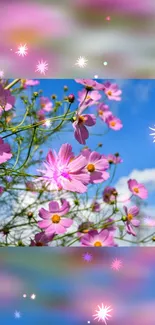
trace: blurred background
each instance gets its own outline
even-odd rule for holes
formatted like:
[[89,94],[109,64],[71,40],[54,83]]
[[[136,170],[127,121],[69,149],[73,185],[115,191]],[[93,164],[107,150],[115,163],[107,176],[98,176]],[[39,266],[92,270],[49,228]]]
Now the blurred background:
[[[93,78],[96,74],[100,78],[155,78],[155,44],[154,40],[155,28],[155,0],[149,0],[145,1],[137,0],[62,0],[26,0],[21,1],[1,0],[0,13],[0,29],[1,33],[0,54],[0,69],[6,78],[23,77],[28,78],[32,77],[61,78],[88,77]],[[42,61],[48,64],[45,75],[37,71],[37,65]],[[17,53],[21,44],[23,47],[26,43],[27,54],[22,56]],[[86,64],[83,68],[76,64],[80,56],[86,60]]]
[[[95,248],[86,250],[82,248],[62,248],[51,249],[37,248],[14,249],[8,248],[0,250],[0,311],[1,323],[9,324],[13,325],[18,323],[22,325],[29,324],[62,324],[67,325],[100,324],[93,316],[99,308],[96,306],[110,306],[112,310],[111,315],[107,320],[107,325],[117,325],[122,324],[131,325],[154,325],[155,313],[154,309],[155,301],[154,287],[155,283],[154,270],[155,264],[153,248]],[[117,271],[111,268],[111,264],[115,258],[119,259],[122,263],[122,267]],[[92,261],[87,262],[82,258],[86,251],[92,256]]]

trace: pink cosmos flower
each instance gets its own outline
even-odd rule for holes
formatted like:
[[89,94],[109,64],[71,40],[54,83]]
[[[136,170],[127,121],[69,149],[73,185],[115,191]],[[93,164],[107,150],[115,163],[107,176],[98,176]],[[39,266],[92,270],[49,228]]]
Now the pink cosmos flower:
[[138,183],[135,179],[132,179],[128,180],[128,186],[129,190],[133,193],[133,195],[137,196],[142,199],[146,199],[148,196],[148,192],[143,184]]
[[87,235],[82,236],[81,241],[82,246],[92,246],[96,247],[109,246],[117,246],[114,242],[113,235],[114,234],[106,229],[105,230],[101,230],[99,233],[97,230],[93,230],[89,231]]
[[0,194],[1,196],[4,191],[4,187],[0,186]]
[[0,138],[0,164],[4,163],[8,160],[12,158],[11,148],[9,144],[5,143],[4,142],[2,138]]
[[66,228],[70,227],[72,225],[73,221],[72,219],[62,217],[65,215],[69,212],[70,208],[70,206],[67,200],[63,199],[61,199],[61,207],[57,201],[51,201],[49,204],[49,210],[44,210],[46,209],[42,208],[39,210],[39,216],[43,219],[45,219],[43,221],[39,221],[38,224],[40,228],[45,229],[45,233],[50,234],[62,234],[66,232]]
[[38,178],[48,187],[49,190],[59,190],[63,189],[69,191],[81,193],[85,193],[87,189],[86,185],[88,185],[90,178],[88,174],[85,169],[87,162],[86,158],[84,156],[80,155],[77,157],[74,156],[71,145],[67,144],[63,144],[60,149],[58,153],[50,151],[49,152],[46,158],[46,162],[44,163],[45,169],[39,171],[44,175]]
[[123,161],[120,157],[120,156],[116,154],[117,155],[109,154],[107,157],[107,159],[110,165],[111,164],[113,163],[114,164],[122,163]]
[[41,109],[37,112],[38,120],[40,121],[45,120],[45,111],[42,109]]
[[50,112],[52,110],[53,104],[52,103],[48,98],[44,97],[40,97],[40,102],[42,110],[47,111],[45,112]]
[[113,204],[116,200],[118,194],[115,188],[114,187],[110,187],[108,186],[104,189],[103,194],[103,201],[108,204]]
[[41,83],[40,82],[39,80],[32,79],[34,80],[28,79],[26,79],[25,81],[24,79],[23,86],[35,86]]
[[101,103],[98,105],[98,109],[97,109],[99,117],[105,122],[106,122],[106,119],[110,116],[112,116],[112,112],[109,110],[109,106],[103,103]]
[[11,95],[11,94],[10,90],[7,90],[3,88],[2,84],[0,84],[0,115],[2,114],[4,110],[7,111],[9,110],[14,106],[15,102],[15,97]]
[[75,122],[73,122],[74,134],[76,140],[81,144],[86,144],[86,140],[88,139],[89,135],[89,133],[86,127],[87,126],[92,126],[96,124],[96,118],[94,114],[90,114],[80,115],[81,114],[77,112],[75,119],[76,118]]
[[133,229],[133,225],[135,227],[138,227],[140,225],[140,221],[136,219],[133,218],[136,217],[139,213],[139,208],[135,206],[132,206],[128,211],[128,209],[125,205],[124,207],[124,210],[126,214],[127,220],[125,221],[126,225],[126,230],[128,234],[133,234],[131,235],[136,236],[136,234]]
[[100,205],[97,201],[93,201],[92,205],[91,206],[92,212],[100,212]]
[[109,174],[109,173],[105,171],[109,168],[109,165],[107,161],[102,155],[97,152],[89,150],[90,149],[84,149],[86,150],[82,150],[81,154],[85,157],[86,157],[87,161],[86,170],[88,174],[89,172],[90,178],[90,183],[100,183],[108,179],[110,175]]
[[80,237],[85,234],[87,233],[93,228],[94,224],[95,223],[87,221],[82,223],[81,223],[78,228],[78,233],[76,234]]
[[110,218],[106,220],[105,223],[104,225],[103,223],[103,227],[105,227],[106,224],[106,229],[108,229],[108,230],[113,232],[117,229],[115,225],[114,227],[114,219]]
[[89,91],[87,95],[87,91],[88,90],[84,89],[83,90],[78,92],[78,100],[79,100],[82,107],[82,111],[87,107],[96,104],[97,101],[101,99],[101,96],[99,92],[94,90],[93,91]]
[[108,99],[118,101],[122,100],[121,99],[120,95],[122,94],[122,93],[121,89],[120,91],[117,85],[115,84],[111,84],[110,82],[106,82],[103,86],[103,89],[108,98]]
[[101,84],[94,80],[90,79],[75,79],[76,82],[81,84],[84,85],[87,90],[94,90],[92,89],[97,90],[103,90],[103,84]]
[[48,246],[48,243],[53,239],[55,235],[53,234],[48,235],[43,232],[39,232],[41,233],[37,233],[34,238],[34,240],[31,239],[31,243],[30,246]]
[[116,117],[112,115],[110,115],[110,116],[106,118],[105,122],[107,123],[108,127],[116,131],[121,129],[123,126],[121,120]]
[[33,182],[29,181],[28,181],[24,184],[26,185],[26,189],[27,189],[33,192],[34,190],[35,192],[35,186]]

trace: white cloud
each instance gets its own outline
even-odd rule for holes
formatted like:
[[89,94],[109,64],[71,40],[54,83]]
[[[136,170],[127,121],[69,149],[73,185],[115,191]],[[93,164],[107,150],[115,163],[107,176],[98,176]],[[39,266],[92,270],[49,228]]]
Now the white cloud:
[[115,186],[120,194],[130,194],[129,190],[128,189],[127,181],[130,179],[135,179],[140,183],[144,184],[149,192],[153,192],[155,189],[155,168],[151,168],[153,169],[136,170],[136,169],[131,172],[128,176],[125,176],[119,179],[119,180]]

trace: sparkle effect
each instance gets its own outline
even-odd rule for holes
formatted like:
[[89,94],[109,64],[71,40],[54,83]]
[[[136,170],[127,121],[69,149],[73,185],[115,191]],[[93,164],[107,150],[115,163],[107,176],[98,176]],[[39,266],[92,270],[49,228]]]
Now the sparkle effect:
[[22,45],[21,44],[18,48],[18,51],[16,52],[19,56],[23,56],[23,57],[27,55],[27,51],[28,49],[26,44]]
[[84,57],[82,57],[80,56],[77,60],[75,64],[76,66],[77,64],[80,68],[84,68],[87,64],[88,60]]
[[82,255],[83,259],[87,262],[91,262],[92,260],[92,254],[91,254],[87,252]]
[[148,129],[152,129],[150,130],[154,131],[154,133],[149,134],[152,136],[153,136],[153,140],[154,140],[153,142],[155,142],[155,134],[155,128],[148,127],[150,128]]
[[14,317],[17,319],[19,319],[21,317],[21,313],[19,311],[15,311],[14,313]]
[[103,62],[104,66],[107,66],[108,62],[107,64],[107,61],[105,61]]
[[30,298],[33,300],[37,297],[36,296],[35,294],[32,294]]
[[28,296],[25,294],[23,294],[23,298],[26,298]]
[[2,70],[0,70],[0,79],[3,78],[4,74],[4,71]]
[[99,322],[101,320],[107,325],[106,319],[107,321],[110,316],[111,318],[111,315],[109,313],[113,310],[109,308],[111,307],[110,306],[106,307],[108,306],[104,306],[102,303],[102,307],[98,306],[99,310],[96,310],[96,314],[92,316],[94,316],[94,319],[98,319]]
[[49,120],[45,120],[47,121],[43,124],[48,128],[51,126],[51,121]]
[[42,61],[38,61],[38,63],[36,67],[36,69],[37,67],[36,72],[40,72],[40,73],[45,75],[45,71],[48,70],[48,63],[46,61],[40,60]]
[[94,75],[94,78],[97,79],[98,79],[98,75]]
[[122,263],[121,260],[120,260],[116,258],[117,259],[114,259],[111,265],[111,267],[113,270],[120,271],[118,270],[122,267]]

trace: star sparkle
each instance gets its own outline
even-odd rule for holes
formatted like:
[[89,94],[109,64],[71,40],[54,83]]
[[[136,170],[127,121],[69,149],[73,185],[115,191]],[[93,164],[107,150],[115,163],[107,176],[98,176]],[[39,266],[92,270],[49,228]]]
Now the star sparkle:
[[120,260],[116,258],[117,259],[114,259],[111,265],[111,267],[113,270],[120,271],[118,270],[122,267],[122,263],[121,260]]
[[87,252],[82,255],[83,259],[87,262],[91,262],[92,260],[92,254],[91,254]]
[[19,47],[18,46],[18,51],[16,52],[18,55],[23,57],[27,55],[27,51],[28,49],[26,44],[22,45],[21,43]]
[[36,67],[36,72],[40,72],[40,73],[45,75],[45,71],[49,70],[48,69],[48,65],[47,61],[46,61],[40,60],[42,61],[38,61],[38,63]]
[[30,298],[33,300],[37,297],[36,296],[35,294],[32,294]]
[[96,310],[96,314],[92,316],[94,316],[94,319],[98,319],[98,321],[102,320],[105,324],[106,325],[107,325],[107,322],[105,322],[109,319],[108,318],[112,317],[110,314],[110,313],[112,310],[110,306],[104,306],[102,303],[102,307],[98,306],[98,310]]
[[16,310],[14,313],[14,317],[17,319],[21,318],[21,313],[20,312]]
[[80,68],[84,68],[87,64],[88,60],[84,57],[80,56],[77,60],[75,64],[76,66],[77,64]]
[[23,298],[26,298],[28,296],[25,294],[23,294]]
[[154,131],[154,133],[149,134],[152,136],[153,136],[153,142],[155,142],[155,132],[155,128],[148,127],[150,128],[148,129],[152,129],[150,130]]
[[2,79],[4,75],[4,71],[2,70],[0,70],[0,79]]

